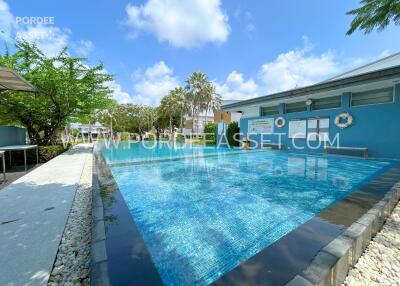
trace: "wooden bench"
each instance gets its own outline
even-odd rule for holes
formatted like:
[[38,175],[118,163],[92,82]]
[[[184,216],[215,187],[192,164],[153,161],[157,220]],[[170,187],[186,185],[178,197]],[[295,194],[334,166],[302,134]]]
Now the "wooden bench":
[[361,152],[363,157],[366,158],[368,157],[368,148],[364,147],[348,147],[340,146],[342,147],[330,146],[326,146],[324,147],[325,151],[324,153],[328,154],[329,150],[334,150],[341,151],[339,150],[348,151],[354,151]]
[[268,142],[265,142],[261,143],[261,148],[264,149],[273,149],[282,150],[284,149],[284,145],[283,144]]

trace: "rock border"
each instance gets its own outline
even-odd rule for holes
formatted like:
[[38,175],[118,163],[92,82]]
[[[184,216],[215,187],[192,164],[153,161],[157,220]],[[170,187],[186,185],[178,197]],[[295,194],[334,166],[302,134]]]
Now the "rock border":
[[91,249],[91,228],[92,206],[92,179],[93,157],[91,151],[85,158],[83,170],[78,184],[65,227],[58,250],[51,274],[47,285],[52,286],[61,285],[86,286],[90,285],[90,271]]
[[366,213],[349,227],[339,236],[323,248],[314,258],[310,265],[303,271],[301,275],[297,275],[285,285],[290,286],[313,286],[311,285],[324,286],[341,285],[345,280],[349,271],[357,262],[369,244],[371,240],[381,229],[386,219],[390,214],[400,199],[400,183],[396,183],[386,195]]

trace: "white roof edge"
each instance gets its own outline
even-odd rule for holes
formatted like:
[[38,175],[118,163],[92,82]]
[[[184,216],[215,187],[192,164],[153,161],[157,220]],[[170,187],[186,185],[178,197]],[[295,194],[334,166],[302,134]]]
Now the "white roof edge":
[[[397,52],[395,53],[385,57],[366,64],[350,70],[337,75],[324,81],[318,82],[321,83],[327,82],[342,78],[345,78],[347,74],[350,74],[357,71],[376,64],[398,56],[400,56],[400,52]],[[359,75],[370,72],[371,71],[365,71],[367,72],[362,72],[356,75]],[[387,67],[385,67],[381,70],[389,68]],[[382,69],[377,69],[374,71],[378,71]],[[354,75],[349,75],[349,77],[352,76]]]

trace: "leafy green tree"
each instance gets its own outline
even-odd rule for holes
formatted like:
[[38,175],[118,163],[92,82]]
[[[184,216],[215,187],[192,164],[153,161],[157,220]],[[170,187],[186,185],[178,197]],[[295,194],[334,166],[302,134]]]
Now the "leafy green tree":
[[57,132],[67,125],[71,119],[78,120],[86,118],[96,110],[106,108],[111,102],[109,97],[111,90],[105,86],[106,82],[112,80],[112,76],[104,73],[104,68],[102,64],[91,67],[86,64],[84,59],[69,56],[67,49],[63,49],[55,57],[46,57],[35,44],[23,41],[16,44],[16,53],[10,54],[8,50],[0,57],[0,65],[16,70],[20,74],[37,87],[38,92],[34,93],[12,92],[14,91],[3,92],[0,98],[0,118],[4,121],[18,122],[25,127],[32,142],[43,145],[56,144]]
[[234,139],[238,139],[237,135],[235,138],[235,133],[236,134],[240,132],[240,129],[238,125],[238,122],[230,122],[227,129],[227,137],[229,145],[229,146],[233,147],[235,146],[239,146],[239,142]]
[[362,6],[346,13],[349,15],[355,15],[355,18],[352,20],[350,28],[347,32],[347,36],[351,34],[358,29],[363,30],[365,34],[372,32],[375,28],[381,31],[392,22],[397,25],[400,25],[400,0],[362,0],[361,2]]
[[171,135],[173,132],[173,118],[179,115],[181,111],[180,100],[180,99],[173,89],[172,91],[170,91],[168,95],[164,96],[161,100],[160,105],[160,111],[161,111],[163,115],[168,116],[169,120],[169,130]]
[[137,133],[140,135],[147,131],[150,131],[153,126],[155,119],[155,110],[153,107],[141,105],[133,104],[128,104],[112,105],[109,109],[102,111],[99,120],[103,125],[110,128],[114,131],[119,132],[124,132]]
[[182,133],[184,115],[188,112],[188,107],[187,103],[185,99],[186,95],[186,91],[185,88],[181,87],[176,87],[173,91],[173,92],[177,98],[179,106],[180,114],[180,121],[179,126]]
[[217,93],[216,92],[216,87],[210,82],[208,85],[207,90],[206,97],[205,95],[206,103],[206,109],[205,107],[206,113],[206,117],[207,119],[209,109],[211,109],[214,111],[220,108],[222,100],[221,95]]

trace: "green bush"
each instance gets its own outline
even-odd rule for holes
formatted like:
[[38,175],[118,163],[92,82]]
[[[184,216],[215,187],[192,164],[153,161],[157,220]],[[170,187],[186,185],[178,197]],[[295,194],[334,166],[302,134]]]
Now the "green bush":
[[[39,161],[40,163],[44,163],[52,159],[65,151],[70,148],[64,148],[62,144],[61,144],[56,145],[44,146],[39,146]],[[11,166],[20,166],[24,164],[24,156],[22,151],[13,151],[12,154],[12,161]],[[27,155],[27,163],[30,164],[36,164],[36,149],[30,149],[26,151]],[[9,160],[6,160],[6,163],[9,168]],[[8,153],[7,155],[7,159],[8,159]]]
[[[234,139],[235,134],[239,133],[240,131],[240,129],[238,125],[238,122],[230,122],[227,129],[227,137],[229,145],[229,146],[234,147],[239,146],[239,142],[235,140]],[[238,138],[238,136],[235,137]]]
[[217,125],[214,123],[209,123],[204,126],[204,131],[206,143],[208,145],[215,145],[216,143],[216,135]]
[[39,146],[39,161],[42,162],[46,162],[50,160],[67,150],[68,149],[64,149],[63,145],[53,145],[49,146]]

